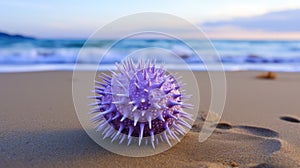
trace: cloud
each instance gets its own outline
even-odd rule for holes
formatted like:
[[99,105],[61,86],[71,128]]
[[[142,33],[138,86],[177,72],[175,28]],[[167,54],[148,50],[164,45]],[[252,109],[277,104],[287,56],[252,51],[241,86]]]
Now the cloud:
[[243,17],[225,21],[209,22],[202,24],[202,26],[207,27],[221,27],[228,26],[241,28],[247,30],[265,31],[276,32],[293,32],[300,31],[300,24],[299,20],[300,16],[300,9],[296,9],[294,10],[289,10],[274,12],[272,12],[265,14],[257,16],[249,17]]
[[259,38],[274,39],[300,39],[300,24],[299,20],[300,16],[300,9],[296,9],[294,10],[288,10],[282,11],[272,12],[257,16],[236,18],[229,20],[212,22],[208,22],[201,24],[201,25],[211,38],[247,38],[255,39]]

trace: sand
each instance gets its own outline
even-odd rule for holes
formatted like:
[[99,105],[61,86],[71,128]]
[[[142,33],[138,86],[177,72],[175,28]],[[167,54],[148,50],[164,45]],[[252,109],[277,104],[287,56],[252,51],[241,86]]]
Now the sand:
[[300,91],[299,87],[300,79],[300,73],[278,73],[275,80],[258,79],[254,77],[260,72],[227,72],[227,96],[225,109],[219,125],[210,138],[202,144],[198,142],[199,132],[209,109],[210,101],[210,86],[206,72],[195,72],[200,86],[201,98],[199,114],[193,128],[180,143],[166,152],[153,156],[142,158],[131,158],[114,154],[97,145],[85,132],[82,128],[75,113],[72,98],[72,72],[53,72],[4,73],[0,75],[0,167],[146,167],[258,167],[300,167]]

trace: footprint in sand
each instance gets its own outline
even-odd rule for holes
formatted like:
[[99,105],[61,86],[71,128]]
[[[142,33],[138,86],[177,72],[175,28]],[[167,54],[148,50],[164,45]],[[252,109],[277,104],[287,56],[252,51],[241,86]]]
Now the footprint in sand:
[[261,144],[264,149],[265,152],[270,153],[270,154],[279,150],[280,150],[281,146],[281,142],[277,139],[275,138],[279,137],[279,133],[270,129],[260,127],[252,126],[244,126],[242,125],[234,126],[228,123],[224,123],[218,123],[216,126],[216,128],[226,130],[233,129],[231,130],[238,129],[242,130],[241,134],[242,133],[248,135],[259,136],[257,137],[265,138],[265,139]]
[[234,127],[242,129],[248,132],[258,136],[269,137],[277,137],[280,135],[277,132],[270,129],[260,127],[248,126],[236,126]]
[[[237,125],[235,126],[225,122],[222,122],[218,124],[217,123],[216,128],[219,129],[226,130],[227,133],[240,137],[239,141],[240,140],[244,141],[245,145],[254,145],[250,148],[257,151],[262,151],[259,153],[264,153],[264,156],[267,155],[271,156],[273,153],[280,150],[282,146],[281,141],[277,138],[279,137],[279,133],[271,129],[254,126]],[[272,167],[271,165],[265,164],[259,164],[253,167],[254,168],[261,168],[265,166],[268,167]],[[235,139],[233,140],[237,140],[239,139]],[[247,141],[244,140],[247,139]]]
[[216,126],[216,128],[223,129],[229,129],[236,128],[241,129],[247,132],[257,136],[268,137],[277,137],[280,135],[277,132],[270,129],[260,127],[250,126],[232,126],[231,124],[227,123],[218,123]]
[[216,128],[223,129],[230,129],[233,127],[228,123],[220,123],[216,125]]
[[289,116],[281,116],[280,119],[286,121],[294,123],[300,123],[300,120],[295,117]]
[[[257,126],[241,125],[234,125],[228,122],[221,122],[217,124],[212,126],[212,128],[216,128],[210,139],[204,142],[199,144],[198,148],[208,156],[217,156],[225,160],[234,161],[242,167],[261,168],[267,168],[278,167],[272,164],[289,165],[299,165],[293,158],[289,158],[290,154],[294,154],[294,152],[291,148],[290,144],[283,139],[280,138],[280,134],[274,130]],[[280,117],[280,119],[289,122],[293,122],[290,124],[295,124],[300,123],[300,118],[289,116],[287,115]],[[204,122],[200,121],[198,123],[193,125],[192,133],[201,133],[206,130],[202,128]],[[193,155],[195,159],[201,160],[206,159],[209,161],[216,161],[207,157],[194,156],[192,152],[189,156]],[[287,156],[287,152],[289,153]]]
[[[216,124],[214,128],[216,128],[210,139],[202,143],[199,143],[198,149],[202,152],[207,153],[203,157],[199,156],[193,156],[197,160],[206,160],[211,161],[210,158],[205,157],[206,156],[217,156],[225,160],[234,161],[243,167],[249,167],[253,166],[256,168],[261,168],[264,166],[273,166],[268,164],[261,164],[266,163],[271,159],[269,157],[273,155],[275,152],[280,151],[283,146],[279,137],[279,133],[273,130],[256,126],[234,125],[228,122],[221,122]],[[205,130],[200,129],[200,124],[196,125],[193,125],[193,132],[200,132]],[[194,154],[192,152],[189,157]]]

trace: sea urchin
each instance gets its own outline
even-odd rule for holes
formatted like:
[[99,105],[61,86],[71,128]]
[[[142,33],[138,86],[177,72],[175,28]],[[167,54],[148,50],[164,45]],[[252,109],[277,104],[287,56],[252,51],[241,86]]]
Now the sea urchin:
[[139,146],[143,140],[147,145],[149,140],[153,148],[159,141],[166,142],[171,146],[171,141],[175,140],[180,141],[179,136],[184,136],[191,126],[186,120],[192,121],[192,115],[183,111],[183,108],[190,108],[191,105],[183,103],[183,99],[189,97],[182,94],[181,85],[174,77],[165,70],[163,66],[156,67],[155,62],[139,60],[136,66],[132,59],[127,59],[120,64],[116,64],[118,71],[111,71],[112,77],[103,73],[100,77],[103,82],[96,81],[95,91],[96,95],[91,98],[96,98],[96,102],[90,105],[96,107],[89,113],[94,115],[90,121],[97,123],[96,130],[102,132],[103,139],[110,137],[112,142],[118,139],[120,144],[126,140],[128,146],[131,142],[133,137],[138,137]]

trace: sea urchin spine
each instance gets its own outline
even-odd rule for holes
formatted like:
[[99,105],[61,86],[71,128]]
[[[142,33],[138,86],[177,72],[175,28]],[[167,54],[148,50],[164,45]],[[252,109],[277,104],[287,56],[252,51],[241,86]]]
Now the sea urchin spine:
[[118,139],[120,144],[127,140],[128,146],[131,142],[133,137],[138,137],[139,146],[144,141],[146,145],[149,140],[153,148],[160,141],[168,143],[171,147],[171,141],[175,140],[180,141],[179,136],[184,136],[191,126],[186,120],[192,121],[192,115],[183,111],[183,108],[189,108],[191,105],[183,103],[183,99],[188,97],[183,95],[180,89],[181,86],[174,76],[167,73],[163,66],[157,68],[154,60],[152,64],[149,60],[146,62],[139,60],[137,65],[134,64],[132,59],[127,59],[120,64],[116,64],[118,71],[111,71],[112,77],[103,73],[100,77],[103,82],[96,81],[95,94],[97,95],[92,97],[97,101],[90,105],[96,107],[89,113],[94,115],[90,121],[97,123],[96,130],[101,131],[104,139],[110,137],[112,142]]

